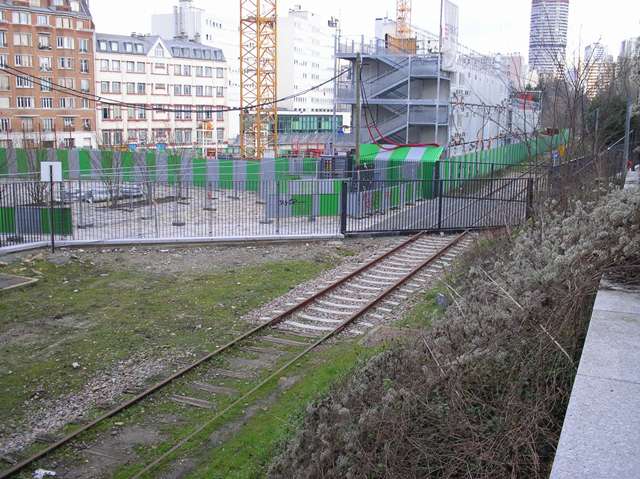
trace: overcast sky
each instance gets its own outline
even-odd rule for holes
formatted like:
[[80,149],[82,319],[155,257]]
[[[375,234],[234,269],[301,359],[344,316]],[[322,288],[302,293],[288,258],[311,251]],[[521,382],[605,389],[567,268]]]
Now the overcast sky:
[[[496,52],[505,53],[519,51],[527,57],[529,28],[530,0],[457,0],[460,10],[460,42],[482,53]],[[640,35],[640,0],[571,0],[570,13],[570,33],[568,55],[572,57],[587,44],[600,40],[609,47],[610,52],[617,57],[622,39]],[[342,20],[343,35],[362,35],[373,36],[374,18],[395,15],[395,0],[278,0],[281,15],[296,4],[328,16],[337,16]],[[151,13],[169,13],[178,0],[91,0],[91,9],[99,32],[128,34],[132,32],[148,33],[151,29]],[[413,23],[437,34],[440,0],[414,0]],[[239,14],[239,0],[194,0],[197,5],[235,23]]]

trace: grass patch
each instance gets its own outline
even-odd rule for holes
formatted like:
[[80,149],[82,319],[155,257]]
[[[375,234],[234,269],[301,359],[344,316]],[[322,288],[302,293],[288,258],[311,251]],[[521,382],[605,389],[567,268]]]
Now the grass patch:
[[402,319],[394,323],[394,326],[402,328],[411,328],[418,329],[430,327],[437,318],[443,315],[445,309],[437,304],[437,298],[439,294],[444,293],[444,289],[438,286],[421,294],[422,295],[418,301],[405,315]]
[[[109,369],[118,361],[127,359],[134,353],[149,353],[150,358],[162,353],[187,350],[196,353],[210,350],[251,327],[239,319],[242,315],[283,294],[299,283],[312,278],[333,265],[328,262],[300,261],[279,261],[201,275],[163,275],[125,269],[100,267],[87,262],[73,261],[63,265],[57,265],[41,260],[28,265],[20,264],[0,268],[2,272],[40,276],[40,282],[31,287],[2,293],[0,304],[0,354],[4,358],[0,370],[0,420],[8,429],[19,419],[24,402],[33,397],[50,398],[81,389],[98,371]],[[72,362],[80,363],[80,368],[73,369]]]
[[[365,360],[377,352],[375,349],[366,348],[352,342],[345,342],[328,348],[316,356],[307,358],[291,371],[290,375],[302,378],[290,389],[284,391],[275,402],[254,416],[236,433],[232,439],[215,449],[206,452],[206,464],[185,477],[191,478],[228,479],[236,478],[249,479],[264,477],[273,458],[298,429],[301,423],[308,404],[327,394],[334,384],[339,383]],[[278,386],[274,383],[262,394],[265,396],[274,391]]]

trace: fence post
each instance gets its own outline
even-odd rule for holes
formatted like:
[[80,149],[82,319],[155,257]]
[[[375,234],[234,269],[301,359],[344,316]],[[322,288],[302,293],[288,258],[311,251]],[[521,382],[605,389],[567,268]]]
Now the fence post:
[[533,178],[527,178],[527,193],[526,216],[526,220],[530,219],[533,215],[534,188]]
[[347,232],[347,225],[348,203],[348,183],[346,180],[341,182],[340,211],[340,234],[345,236]]
[[435,192],[437,196],[438,200],[438,230],[442,230],[442,212],[443,190],[443,181],[441,177],[441,172],[440,168],[441,164],[440,161],[436,161],[434,173],[435,173]]
[[55,254],[55,229],[54,222],[55,224],[54,217],[54,191],[53,170],[53,166],[49,165],[49,170],[50,195],[50,205],[49,218],[51,238],[51,252]]

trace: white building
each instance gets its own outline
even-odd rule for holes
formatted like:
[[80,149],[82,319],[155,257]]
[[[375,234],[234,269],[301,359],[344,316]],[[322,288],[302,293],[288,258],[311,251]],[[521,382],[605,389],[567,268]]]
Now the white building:
[[[96,90],[98,95],[112,101],[138,105],[141,107],[123,107],[115,105],[101,105],[97,117],[99,136],[102,145],[147,144],[167,143],[181,147],[202,145],[203,128],[213,126],[215,140],[221,143],[227,138],[228,114],[218,111],[227,105],[227,67],[222,50],[183,40],[168,40],[155,36],[123,36],[97,33],[95,47],[96,67]],[[171,111],[155,111],[164,108]],[[150,104],[154,106],[154,110],[149,109]]]
[[[222,50],[226,59],[228,72],[227,81],[227,99],[229,107],[240,107],[240,41],[238,20],[229,20],[216,15],[208,14],[205,10],[195,7],[192,0],[180,0],[179,4],[175,6],[172,13],[152,15],[152,34],[165,38],[171,38],[195,41]],[[229,112],[228,117],[228,126],[225,133],[225,141],[234,141],[239,133],[239,112]]]
[[569,0],[532,0],[530,35],[529,66],[541,76],[557,76],[563,74],[566,57],[569,13]]
[[[303,9],[301,5],[289,10],[288,16],[278,16],[278,98],[283,98],[298,92],[307,90],[333,77],[334,73],[334,65],[335,37],[337,24],[334,19],[325,18],[310,11]],[[298,113],[329,113],[333,111],[333,83],[328,83],[322,87],[296,98],[278,104],[279,109]]]

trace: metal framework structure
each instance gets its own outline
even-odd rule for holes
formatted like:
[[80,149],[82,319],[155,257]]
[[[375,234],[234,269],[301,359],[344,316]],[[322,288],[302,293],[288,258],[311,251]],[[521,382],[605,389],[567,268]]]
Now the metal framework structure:
[[410,38],[412,34],[411,20],[412,4],[412,0],[397,0],[396,33],[397,38],[404,39]]
[[241,99],[240,138],[241,153],[243,158],[260,160],[264,158],[265,151],[270,148],[278,149],[277,106],[277,0],[240,0],[240,39]]

